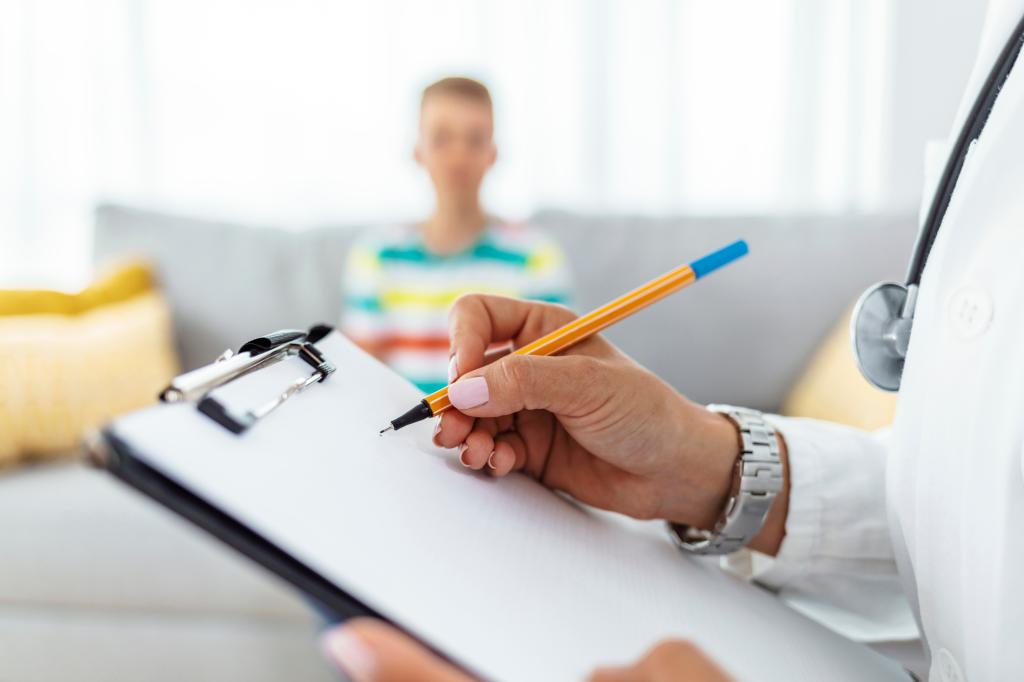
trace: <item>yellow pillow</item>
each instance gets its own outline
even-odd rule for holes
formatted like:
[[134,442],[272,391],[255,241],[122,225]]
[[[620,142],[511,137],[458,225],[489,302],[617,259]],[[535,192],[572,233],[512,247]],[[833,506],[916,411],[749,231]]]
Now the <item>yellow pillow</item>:
[[849,322],[852,311],[851,306],[818,349],[785,400],[782,409],[783,414],[810,417],[838,422],[865,429],[873,429],[891,424],[895,410],[896,395],[876,388],[864,379],[856,365],[851,346],[849,332]]
[[49,314],[74,315],[85,313],[102,306],[129,300],[133,297],[154,290],[155,284],[151,269],[146,263],[132,261],[115,267],[80,292],[73,293],[45,290],[0,290],[0,316]]
[[48,457],[74,452],[84,433],[121,413],[151,403],[179,367],[173,348],[169,306],[154,286],[151,270],[142,263],[132,263],[118,269],[77,294],[43,291],[0,291],[0,467],[28,458]]

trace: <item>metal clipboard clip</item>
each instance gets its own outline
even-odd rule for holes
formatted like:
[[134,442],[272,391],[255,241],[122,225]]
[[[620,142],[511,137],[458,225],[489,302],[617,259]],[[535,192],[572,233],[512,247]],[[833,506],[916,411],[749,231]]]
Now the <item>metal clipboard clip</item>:
[[[315,325],[307,331],[293,330],[282,330],[252,340],[240,347],[237,353],[227,350],[211,364],[177,376],[160,395],[161,400],[168,403],[194,401],[199,411],[235,434],[241,434],[290,398],[316,383],[324,381],[337,369],[315,345],[332,331],[332,327],[325,325]],[[286,358],[296,356],[311,366],[314,371],[308,376],[299,377],[285,388],[280,395],[263,405],[242,410],[232,409],[211,395],[211,391],[232,381],[276,363]]]

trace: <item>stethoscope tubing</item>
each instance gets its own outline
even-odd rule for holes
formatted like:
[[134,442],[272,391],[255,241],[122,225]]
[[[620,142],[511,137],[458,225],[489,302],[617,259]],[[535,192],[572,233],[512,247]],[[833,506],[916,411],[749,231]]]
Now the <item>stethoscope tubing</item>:
[[980,137],[1001,89],[1013,67],[1024,43],[1024,17],[1023,15],[996,60],[958,135],[932,199],[928,212],[917,237],[907,274],[907,287],[919,285],[925,264],[947,210],[971,145]]

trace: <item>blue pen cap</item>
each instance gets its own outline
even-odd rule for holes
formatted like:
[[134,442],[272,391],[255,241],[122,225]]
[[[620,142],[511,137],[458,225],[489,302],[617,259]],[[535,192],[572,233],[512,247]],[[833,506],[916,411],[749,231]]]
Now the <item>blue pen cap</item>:
[[718,250],[691,262],[690,266],[698,279],[699,279],[747,254],[749,250],[747,243],[743,240],[738,240]]

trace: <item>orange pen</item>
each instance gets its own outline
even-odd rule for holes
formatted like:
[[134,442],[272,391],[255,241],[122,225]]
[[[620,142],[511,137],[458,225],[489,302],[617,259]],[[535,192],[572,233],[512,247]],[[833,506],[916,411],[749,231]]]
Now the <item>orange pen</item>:
[[[548,334],[514,351],[513,354],[546,356],[559,352],[591,336],[665,297],[687,286],[748,253],[748,247],[745,241],[739,240],[692,262],[678,267],[666,273]],[[381,433],[399,429],[410,424],[439,415],[451,407],[447,386],[425,397],[414,407],[392,421]]]

